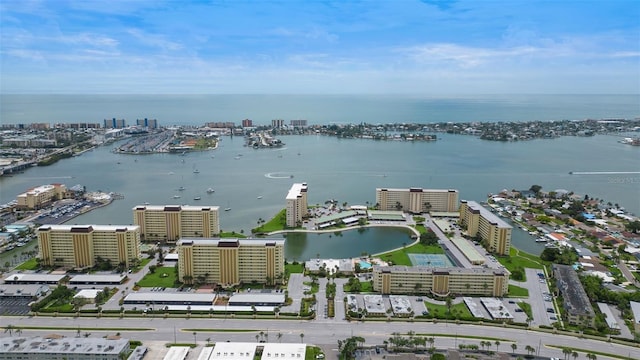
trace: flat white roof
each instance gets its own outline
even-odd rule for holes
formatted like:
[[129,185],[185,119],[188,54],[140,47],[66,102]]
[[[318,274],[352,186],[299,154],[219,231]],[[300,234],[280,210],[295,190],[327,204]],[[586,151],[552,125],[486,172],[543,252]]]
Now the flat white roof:
[[78,298],[95,299],[97,296],[102,290],[90,289],[84,289],[79,291],[75,296],[74,294],[74,298]]
[[185,359],[188,354],[190,347],[184,346],[172,346],[164,357],[164,360],[181,360]]
[[465,200],[469,208],[479,211],[481,216],[491,223],[495,223],[498,226],[502,228],[512,228],[512,226],[507,223],[498,216],[493,213],[478,203],[474,201],[467,201]]
[[5,282],[19,281],[28,282],[45,282],[43,283],[52,282],[58,282],[63,279],[67,275],[61,274],[38,274],[16,273],[10,275],[5,278]]
[[263,246],[270,243],[274,243],[277,245],[284,245],[286,239],[282,238],[247,238],[243,239],[235,238],[181,238],[177,243],[177,245],[182,245],[186,243],[193,243],[193,245],[217,246],[221,243],[231,243],[236,242],[240,245],[245,246]]
[[121,274],[82,274],[74,276],[70,279],[70,283],[107,283],[122,282],[126,276]]
[[286,200],[294,200],[301,196],[303,191],[307,189],[307,184],[305,183],[294,183],[290,189],[287,195]]
[[233,294],[229,299],[229,303],[266,303],[264,302],[273,303],[285,303],[285,293],[268,293],[252,292],[250,293]]
[[229,342],[224,342],[220,341],[215,344],[212,354],[209,359],[212,360],[218,359],[237,360],[244,359],[249,360],[253,360],[258,343]]
[[423,192],[456,192],[457,194],[458,190],[456,189],[434,189],[414,188],[378,188],[375,190],[380,191],[401,191],[420,190]]
[[125,302],[130,301],[139,301],[153,303],[160,303],[169,301],[172,302],[181,302],[185,303],[194,302],[205,302],[213,304],[216,294],[212,293],[185,293],[163,292],[133,292],[125,297]]
[[132,209],[135,210],[140,208],[144,208],[145,210],[158,211],[164,211],[167,207],[176,208],[182,211],[194,211],[215,210],[219,210],[219,206],[210,205],[206,206],[182,205],[138,205]]
[[634,316],[634,323],[636,324],[640,324],[640,302],[638,302],[630,301],[630,305],[632,312]]
[[85,229],[91,227],[95,231],[115,231],[119,229],[136,230],[140,229],[138,225],[67,225],[61,224],[63,225],[43,225],[38,229],[47,229],[49,228],[54,231],[71,231],[72,228],[81,229]]
[[259,344],[264,346],[262,355],[261,360],[273,360],[274,358],[281,359],[297,359],[301,360],[305,359],[306,348],[306,344],[290,343],[275,343],[271,342],[269,343],[265,343]]
[[203,348],[198,357],[198,360],[209,360],[213,351],[214,347],[211,346],[207,346]]

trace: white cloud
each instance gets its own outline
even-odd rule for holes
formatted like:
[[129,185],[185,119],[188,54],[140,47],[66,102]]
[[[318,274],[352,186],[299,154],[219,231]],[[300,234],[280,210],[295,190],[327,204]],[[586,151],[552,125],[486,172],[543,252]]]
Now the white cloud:
[[132,28],[132,29],[127,30],[127,32],[142,43],[148,46],[152,47],[156,47],[161,49],[165,51],[175,51],[180,50],[184,47],[181,44],[168,40],[162,35],[150,34],[139,29]]

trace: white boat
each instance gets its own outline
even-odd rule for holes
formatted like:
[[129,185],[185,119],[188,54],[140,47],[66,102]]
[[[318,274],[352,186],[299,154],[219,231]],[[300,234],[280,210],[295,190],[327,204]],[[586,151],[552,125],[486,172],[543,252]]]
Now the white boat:
[[226,211],[230,211],[231,209],[232,208],[228,207],[224,209]]
[[209,188],[205,191],[210,194],[215,192],[216,191],[212,188]]
[[534,241],[539,242],[546,242],[549,240],[543,237],[539,237],[541,238],[538,238]]
[[201,197],[199,196],[195,197],[194,196],[194,200],[201,200]]
[[199,171],[200,170],[196,169],[192,172],[195,173],[199,173]]
[[182,196],[178,195],[174,195],[173,198],[176,199],[180,198]]
[[186,189],[182,186],[181,186],[177,189],[180,191],[184,191]]
[[261,199],[264,197],[260,195],[261,196],[257,196],[257,199]]

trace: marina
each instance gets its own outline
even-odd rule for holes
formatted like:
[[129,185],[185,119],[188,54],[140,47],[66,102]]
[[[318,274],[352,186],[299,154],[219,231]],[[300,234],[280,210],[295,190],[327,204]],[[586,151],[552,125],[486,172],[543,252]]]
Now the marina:
[[[44,178],[70,177],[89,188],[124,194],[126,198],[103,208],[75,217],[70,224],[131,224],[131,208],[146,202],[155,205],[176,203],[182,205],[196,204],[220,206],[220,222],[223,229],[248,232],[259,218],[270,219],[285,207],[284,198],[294,178],[309,183],[309,204],[323,203],[327,198],[351,205],[375,204],[375,189],[379,187],[399,187],[452,188],[459,189],[461,199],[486,200],[486,193],[501,188],[527,189],[534,183],[539,183],[546,190],[569,188],[580,194],[587,194],[620,204],[635,214],[640,206],[627,195],[640,192],[640,183],[628,182],[607,186],[609,177],[621,176],[633,178],[635,174],[578,177],[568,174],[568,168],[581,169],[593,169],[605,171],[630,172],[628,164],[637,163],[636,147],[621,147],[609,136],[580,137],[512,143],[486,142],[474,137],[442,134],[438,142],[385,142],[344,140],[323,136],[288,136],[286,148],[256,150],[245,147],[243,138],[222,137],[218,150],[180,154],[157,154],[136,156],[113,153],[110,146],[105,146],[44,168],[34,166],[18,176],[0,178],[2,190],[0,197],[4,203],[14,200],[16,195],[28,188],[41,185]],[[514,246],[531,253],[540,253],[545,244],[534,241],[537,237],[516,226],[512,234]],[[211,166],[199,167],[200,176],[175,176],[167,173],[183,174],[193,172],[193,165],[208,162]],[[508,163],[496,167],[493,159],[502,158],[507,150],[510,155]],[[276,156],[280,153],[296,160],[284,162]],[[206,198],[194,200],[198,193],[207,194]],[[415,167],[416,163],[428,163],[429,167]],[[458,153],[460,148],[469,149],[463,154]],[[243,153],[241,161],[233,158]],[[566,152],[567,146],[577,151]],[[104,169],[89,172],[84,169]],[[562,158],[553,157],[561,152]],[[295,156],[300,151],[304,156]]]

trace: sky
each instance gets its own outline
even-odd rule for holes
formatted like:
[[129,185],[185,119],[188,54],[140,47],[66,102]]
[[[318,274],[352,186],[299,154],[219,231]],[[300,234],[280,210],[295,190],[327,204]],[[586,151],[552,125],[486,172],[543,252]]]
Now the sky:
[[0,94],[412,94],[441,95],[498,94],[640,94],[640,0],[502,0],[420,1],[416,0],[358,1],[276,1],[48,0],[0,0]]

